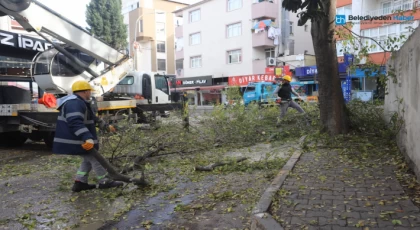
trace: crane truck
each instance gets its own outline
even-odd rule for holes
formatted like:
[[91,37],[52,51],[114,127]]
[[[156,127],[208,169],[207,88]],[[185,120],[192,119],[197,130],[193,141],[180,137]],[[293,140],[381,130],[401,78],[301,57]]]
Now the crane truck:
[[[134,70],[131,58],[108,45],[82,28],[36,0],[0,0],[0,16],[9,16],[18,22],[26,31],[35,33],[51,44],[51,48],[37,54],[32,61],[31,72],[31,80],[35,82],[42,91],[39,95],[39,99],[34,102],[29,92],[21,88],[5,85],[0,85],[0,144],[16,145],[23,145],[28,138],[37,141],[43,140],[47,146],[51,147],[58,113],[56,109],[57,100],[71,93],[71,85],[78,80],[88,80],[93,87],[92,102],[99,116],[104,116],[119,120],[123,116],[115,116],[122,110],[126,111],[130,117],[140,123],[146,112],[166,111],[181,108],[180,104],[172,102],[167,77]],[[123,92],[126,87],[131,87],[132,92]],[[52,42],[49,37],[56,38],[60,43]],[[0,79],[1,82],[9,79]]]

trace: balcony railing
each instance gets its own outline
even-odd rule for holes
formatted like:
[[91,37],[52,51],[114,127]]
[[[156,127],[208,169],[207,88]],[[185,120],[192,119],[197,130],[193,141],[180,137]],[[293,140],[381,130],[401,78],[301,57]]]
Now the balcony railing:
[[259,1],[261,2],[254,3],[252,6],[252,17],[253,19],[262,18],[267,18],[274,19],[278,17],[278,7],[276,3],[272,1]]
[[404,2],[400,1],[391,3],[392,5],[389,7],[383,7],[383,8],[371,11],[366,11],[365,13],[366,17],[367,15],[372,16],[380,16],[393,14],[402,11],[407,11],[412,10],[420,6],[420,1],[416,0],[414,1],[408,2]]

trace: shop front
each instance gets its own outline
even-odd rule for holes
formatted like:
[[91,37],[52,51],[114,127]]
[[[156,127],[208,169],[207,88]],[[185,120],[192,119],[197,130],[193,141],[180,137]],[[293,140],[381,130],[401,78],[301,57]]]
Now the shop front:
[[171,92],[186,92],[189,104],[190,105],[195,105],[199,106],[208,105],[214,105],[222,103],[222,91],[227,86],[223,85],[213,85],[213,79],[211,75],[204,76],[185,78],[173,78],[168,82],[170,82]]
[[[374,71],[367,69],[360,68],[356,68],[354,72],[348,72],[346,63],[338,63],[339,75],[343,89],[343,93],[348,90],[348,100],[351,100],[353,98],[359,98],[363,92],[364,98],[368,96],[370,98],[374,97],[379,94],[380,89],[378,89],[378,74],[385,74],[385,67],[381,67],[380,71]],[[295,75],[300,82],[317,81],[317,66],[306,66],[304,67],[299,67],[295,69]],[[310,84],[307,90],[308,95],[317,95],[318,88],[317,84],[313,84],[311,88]]]

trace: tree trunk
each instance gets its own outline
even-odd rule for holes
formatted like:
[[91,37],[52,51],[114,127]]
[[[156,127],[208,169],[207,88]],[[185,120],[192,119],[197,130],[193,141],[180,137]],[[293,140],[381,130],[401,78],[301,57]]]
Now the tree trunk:
[[327,131],[331,135],[343,134],[347,133],[349,128],[348,121],[349,121],[344,101],[344,97],[342,92],[338,69],[336,48],[334,35],[336,10],[336,0],[320,0],[328,16],[316,22],[312,22],[311,32],[316,59],[319,85],[319,94],[320,114],[321,122],[323,126],[323,131]]

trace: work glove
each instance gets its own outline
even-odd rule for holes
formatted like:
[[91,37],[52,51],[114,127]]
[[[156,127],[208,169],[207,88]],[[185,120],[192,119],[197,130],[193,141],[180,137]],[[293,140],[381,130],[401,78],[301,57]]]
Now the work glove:
[[113,125],[109,125],[107,131],[110,132],[115,133],[116,131],[115,127]]
[[88,139],[88,141],[87,139],[83,145],[82,143],[82,148],[86,150],[87,151],[91,150],[94,146],[94,142],[93,139]]

